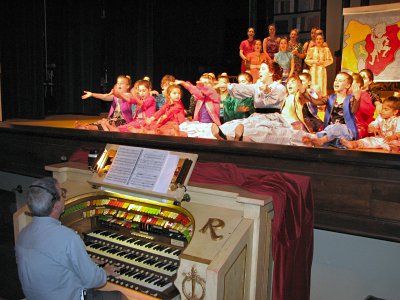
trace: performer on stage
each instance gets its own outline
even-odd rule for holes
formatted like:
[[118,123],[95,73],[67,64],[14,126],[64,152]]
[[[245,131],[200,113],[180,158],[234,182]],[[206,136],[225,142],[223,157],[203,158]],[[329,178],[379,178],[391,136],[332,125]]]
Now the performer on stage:
[[[117,126],[125,124],[133,120],[132,115],[132,105],[129,100],[131,97],[129,90],[131,86],[131,77],[124,75],[119,75],[113,89],[110,93],[106,94],[93,93],[89,91],[85,91],[81,98],[85,100],[91,97],[93,97],[103,101],[113,101],[109,111],[107,119],[117,124]],[[75,128],[82,129],[97,130],[101,130],[101,126],[97,123],[87,124],[82,124],[76,120],[75,124]],[[119,98],[117,94],[120,96]]]
[[324,46],[324,40],[322,34],[316,36],[316,41],[315,46],[308,49],[307,55],[305,59],[306,64],[310,66],[310,72],[314,86],[318,86],[321,91],[323,97],[327,95],[327,74],[326,67],[332,64],[333,60],[331,52],[329,48]]
[[354,141],[349,140],[345,138],[341,138],[341,143],[350,149],[362,149],[366,148],[373,149],[383,149],[389,151],[392,149],[395,150],[396,143],[391,144],[392,141],[400,140],[400,117],[398,116],[400,109],[400,98],[391,96],[383,102],[381,112],[377,119],[368,125],[368,132],[372,133],[376,136],[367,137]]
[[242,61],[241,68],[241,72],[245,72],[246,70],[246,62],[248,61],[247,56],[250,53],[254,52],[255,40],[254,41],[255,31],[253,27],[249,27],[247,31],[247,34],[248,38],[240,43],[239,52],[239,56],[241,57]]
[[101,123],[104,131],[114,131],[152,134],[178,136],[187,136],[184,132],[180,132],[178,125],[185,121],[185,116],[184,107],[181,99],[182,91],[180,86],[176,85],[171,85],[167,88],[166,97],[166,101],[162,107],[151,117],[146,119],[144,123],[139,126],[133,120],[133,125],[129,123],[123,126],[118,127],[113,125],[108,122],[104,121]]
[[303,87],[300,80],[297,76],[289,77],[288,84],[288,95],[284,100],[281,114],[277,113],[260,114],[256,113],[245,119],[235,120],[225,123],[219,127],[215,124],[210,128],[214,137],[220,140],[226,140],[245,141],[276,144],[293,145],[304,145],[302,141],[304,136],[309,136],[307,127],[303,119],[302,108],[307,100],[303,94],[307,92]]

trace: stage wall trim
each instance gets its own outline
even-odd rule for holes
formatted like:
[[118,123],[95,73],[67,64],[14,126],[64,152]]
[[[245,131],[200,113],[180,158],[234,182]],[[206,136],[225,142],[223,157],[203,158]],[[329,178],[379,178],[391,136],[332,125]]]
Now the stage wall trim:
[[343,8],[344,21],[343,32],[342,71],[353,72],[358,72],[365,68],[371,69],[374,74],[376,82],[400,81],[400,32],[399,28],[400,24],[400,3],[389,4],[347,8]]

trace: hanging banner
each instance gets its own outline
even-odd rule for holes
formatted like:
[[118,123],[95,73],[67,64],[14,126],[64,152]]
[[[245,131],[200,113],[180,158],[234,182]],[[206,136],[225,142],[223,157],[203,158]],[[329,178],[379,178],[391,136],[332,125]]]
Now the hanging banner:
[[400,3],[389,4],[347,8],[343,8],[344,21],[343,32],[342,71],[351,72],[358,72],[364,68],[368,68],[373,72],[376,82],[400,81]]

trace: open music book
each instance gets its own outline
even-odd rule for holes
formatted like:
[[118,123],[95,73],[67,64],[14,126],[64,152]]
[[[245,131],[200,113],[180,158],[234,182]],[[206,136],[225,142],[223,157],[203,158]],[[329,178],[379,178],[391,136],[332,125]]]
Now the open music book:
[[128,146],[108,144],[100,158],[96,164],[96,181],[101,180],[103,184],[122,187],[134,190],[143,190],[163,194],[170,194],[172,185],[175,189],[177,185],[183,185],[187,183],[197,157],[197,155],[162,150]]
[[154,191],[162,193],[166,193],[169,187],[172,178],[179,160],[179,156],[177,155],[170,154],[169,151],[126,146],[119,146],[117,152],[110,169],[105,177],[104,182],[108,183],[115,184],[141,189]]

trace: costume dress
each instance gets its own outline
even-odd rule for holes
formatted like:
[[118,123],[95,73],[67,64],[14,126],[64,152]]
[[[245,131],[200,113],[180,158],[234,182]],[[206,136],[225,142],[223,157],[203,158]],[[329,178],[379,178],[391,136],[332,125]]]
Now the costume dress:
[[166,98],[165,98],[164,94],[161,93],[155,97],[156,103],[156,110],[158,110],[162,107],[165,102]]
[[126,121],[126,123],[130,122],[133,120],[131,103],[128,102],[113,96],[113,101],[110,108],[107,119],[113,120],[122,119]]
[[281,67],[283,71],[282,76],[282,82],[286,82],[291,70],[291,63],[293,56],[293,55],[291,52],[287,51],[279,51],[279,52],[275,54],[275,60]]
[[175,101],[171,104],[170,102],[166,101],[162,107],[153,115],[154,119],[149,125],[143,120],[142,124],[138,128],[138,123],[134,121],[133,122],[119,128],[119,132],[136,132],[148,134],[169,135],[174,136],[179,135],[179,124],[185,121],[185,111],[183,103],[179,100],[180,101]]
[[253,52],[245,56],[248,58],[250,65],[250,74],[252,75],[253,79],[253,83],[254,83],[258,80],[259,76],[259,72],[261,64],[266,61],[267,57],[268,56],[264,53],[261,53]]
[[396,134],[400,134],[400,117],[396,116],[393,116],[387,119],[384,119],[379,115],[376,120],[375,120],[370,124],[380,130],[380,135],[376,136],[366,137],[357,141],[358,145],[358,148],[369,148],[374,149],[381,148],[389,151],[391,146],[385,141],[385,137],[389,137]]
[[[303,66],[303,60],[299,57],[297,55],[293,55],[294,57],[294,72],[293,74],[298,76],[301,72],[302,74]],[[288,51],[290,51],[290,52],[296,49],[297,49],[298,53],[303,53],[303,46],[302,44],[298,42],[297,44],[292,45],[289,40],[288,45]]]
[[[254,104],[254,99],[251,97],[245,98],[240,100],[235,98],[230,95],[228,95],[226,99],[223,100],[223,114],[224,122],[227,122],[236,119],[240,119],[248,117],[255,111]],[[247,112],[238,112],[237,109],[242,106],[250,108]]]
[[264,85],[260,80],[254,84],[242,84],[234,83],[228,84],[228,90],[231,96],[235,97],[234,98],[242,100],[242,99],[250,97],[254,99],[254,106],[257,110],[258,108],[265,109],[271,109],[276,111],[280,111],[286,92],[286,89],[280,82],[276,81],[272,82],[268,87],[270,88],[270,93],[265,93],[259,89]]
[[368,130],[368,126],[374,119],[375,106],[374,105],[368,92],[362,91],[360,97],[360,105],[358,110],[355,114],[357,125],[359,136],[359,138],[363,138],[369,136]]
[[[293,145],[304,146],[302,139],[305,136],[310,136],[310,134],[303,130],[293,129],[290,123],[295,122],[301,122],[301,105],[299,99],[299,94],[294,95],[289,95],[285,100],[285,105],[283,109],[282,114],[278,113],[268,113],[266,114],[254,113],[247,118],[234,120],[226,122],[220,126],[221,131],[232,141],[234,137],[236,127],[241,123],[244,127],[243,141],[287,145]],[[211,132],[211,128],[210,124],[203,124],[208,126],[198,127],[200,126],[193,126],[194,124],[183,123],[180,127],[181,130],[187,132],[189,137],[210,138],[215,139]]]
[[356,124],[355,116],[352,112],[352,101],[353,95],[347,95],[342,104],[337,104],[336,102],[337,94],[333,94],[329,96],[326,107],[324,119],[324,129],[321,131],[316,133],[316,137],[320,138],[326,135],[328,138],[328,142],[337,139],[344,138],[348,140],[358,139],[358,132]]
[[[322,96],[327,96],[327,74],[326,67],[332,64],[333,60],[331,52],[328,47],[319,47],[315,46],[308,49],[307,55],[305,60],[306,64],[310,66],[310,73],[312,80],[312,86],[319,86]],[[321,65],[316,65],[317,61],[321,63]]]
[[193,116],[193,120],[196,121],[210,123],[216,123],[217,125],[221,125],[220,118],[220,97],[218,93],[211,87],[200,85],[195,86],[189,82],[183,82],[182,85],[197,99],[196,103]]
[[156,111],[156,102],[154,97],[152,96],[147,96],[143,101],[143,102],[142,106],[137,105],[137,99],[133,98],[133,99],[132,103],[136,104],[136,109],[131,121],[131,122],[128,123],[124,125],[117,127],[123,132],[127,132],[130,130],[126,127],[132,127],[139,128],[143,125],[145,124],[145,118],[149,118],[149,117],[153,116]]
[[[255,40],[249,41],[248,39],[241,41],[239,49],[242,50],[244,56],[246,56],[250,53],[254,52]],[[245,60],[242,60],[241,68],[241,72],[245,72],[246,70]]]
[[183,104],[180,100],[178,101],[174,101],[172,104],[168,101],[164,103],[164,104],[154,115],[155,120],[159,120],[162,116],[166,116],[159,122],[154,121],[154,122],[150,124],[145,126],[145,128],[152,129],[156,130],[156,134],[165,135],[176,135],[176,131],[179,130],[179,125],[185,121],[185,109]]
[[271,59],[273,60],[275,55],[279,50],[279,43],[275,40],[277,39],[273,39],[270,37],[264,38],[263,45],[266,44],[266,49],[264,49],[268,54]]

